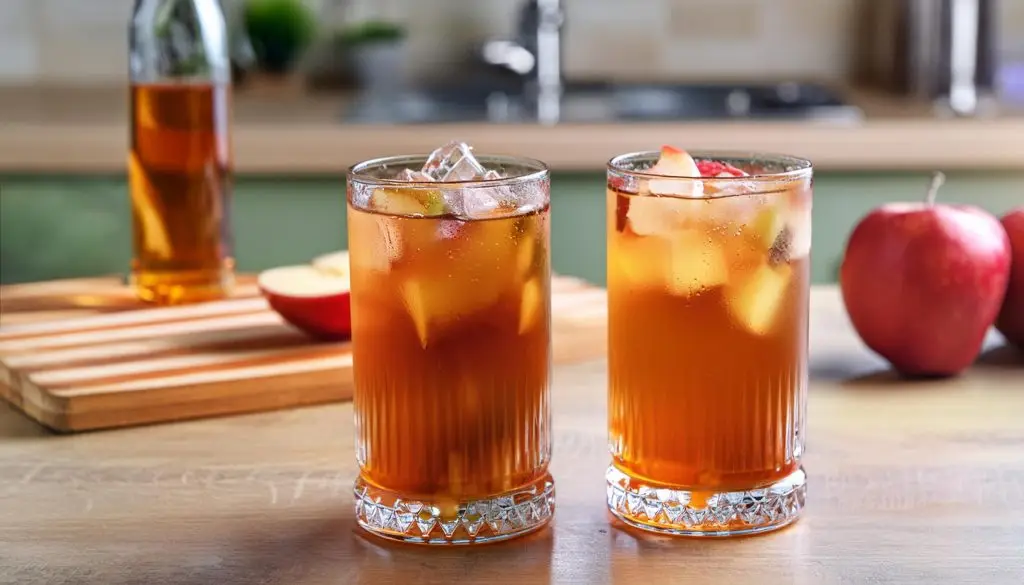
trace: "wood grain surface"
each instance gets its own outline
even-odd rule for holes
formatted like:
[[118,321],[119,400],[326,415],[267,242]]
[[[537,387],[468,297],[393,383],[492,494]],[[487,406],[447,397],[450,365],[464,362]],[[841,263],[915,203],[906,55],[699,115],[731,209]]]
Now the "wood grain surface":
[[353,521],[351,487],[355,472],[351,405],[343,403],[309,408],[69,436],[51,436],[4,404],[0,409],[0,584],[287,584],[291,585],[508,583],[655,584],[1024,584],[1024,358],[993,335],[980,363],[959,379],[908,383],[897,380],[851,333],[834,288],[812,292],[812,381],[806,466],[811,480],[805,518],[783,532],[738,540],[700,541],[647,536],[614,525],[605,510],[603,472],[608,461],[605,430],[605,362],[556,367],[554,382],[555,449],[552,470],[557,483],[557,508],[552,526],[526,539],[476,548],[440,549],[387,543],[362,535]]
[[[82,280],[0,287],[0,396],[51,429],[63,432],[91,430],[259,411],[347,400],[352,397],[352,358],[350,342],[319,343],[283,322],[249,282],[241,286],[234,299],[184,306],[153,308],[139,306],[128,288],[113,279]],[[552,281],[552,352],[555,363],[568,363],[604,356],[606,292],[577,279],[557,276]],[[79,316],[49,310],[61,303],[78,306]]]

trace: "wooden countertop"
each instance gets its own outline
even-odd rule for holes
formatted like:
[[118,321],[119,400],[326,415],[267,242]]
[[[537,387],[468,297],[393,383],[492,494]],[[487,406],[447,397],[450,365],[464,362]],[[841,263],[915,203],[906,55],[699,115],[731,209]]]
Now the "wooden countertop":
[[909,584],[974,583],[1018,585],[1024,577],[1024,360],[1007,347],[995,347],[963,378],[900,384],[854,338],[833,287],[812,292],[812,383],[806,465],[811,482],[805,517],[793,527],[771,535],[729,541],[693,541],[641,535],[613,524],[605,510],[603,474],[608,458],[605,441],[605,363],[557,368],[554,379],[555,445],[552,471],[557,481],[557,509],[553,526],[525,539],[473,549],[436,549],[390,544],[362,535],[353,522],[351,490],[355,470],[351,405],[347,404],[75,436],[50,436],[4,405],[0,409],[0,575],[15,583],[134,584],[287,583],[291,585],[431,583],[608,583]]
[[[611,155],[654,148],[666,142],[708,149],[783,152],[808,157],[822,170],[1024,170],[1024,108],[1004,106],[998,115],[976,119],[939,119],[924,105],[864,92],[848,91],[851,101],[865,110],[866,121],[850,125],[803,122],[728,122],[624,124],[503,125],[471,124],[397,126],[341,124],[344,95],[265,91],[240,91],[235,102],[235,163],[239,174],[340,174],[351,164],[371,157],[426,151],[457,137],[485,151],[512,153],[540,158],[557,170],[601,170]],[[127,140],[127,97],[124,89],[47,87],[0,87],[0,172],[120,173],[124,171]]]

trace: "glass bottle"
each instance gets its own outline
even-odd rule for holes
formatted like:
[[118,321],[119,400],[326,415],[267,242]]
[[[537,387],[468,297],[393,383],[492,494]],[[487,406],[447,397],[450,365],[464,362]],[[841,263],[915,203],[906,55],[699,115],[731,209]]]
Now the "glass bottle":
[[230,203],[232,186],[231,113],[231,76],[229,43],[224,14],[218,0],[136,0],[130,25],[131,132],[128,171],[133,227],[132,282],[140,299],[158,304],[176,304],[216,299],[229,295],[234,283]]

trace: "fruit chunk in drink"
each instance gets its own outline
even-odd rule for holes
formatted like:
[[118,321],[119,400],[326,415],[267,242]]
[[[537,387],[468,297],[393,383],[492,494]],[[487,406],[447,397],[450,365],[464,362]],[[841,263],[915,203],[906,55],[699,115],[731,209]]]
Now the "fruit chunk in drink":
[[547,176],[542,167],[507,178],[474,158],[465,145],[453,144],[438,150],[421,171],[404,170],[391,177],[408,181],[349,180],[349,221],[357,455],[362,473],[357,484],[357,516],[364,527],[383,536],[425,542],[474,542],[508,537],[539,527],[551,518],[554,490],[547,467],[551,452],[550,415],[550,288]]
[[[750,492],[802,477],[800,461],[804,443],[804,408],[807,379],[807,327],[811,196],[809,171],[767,176],[749,163],[753,176],[724,160],[693,159],[686,153],[666,146],[655,165],[636,174],[611,172],[608,190],[609,389],[609,443],[614,465],[609,470],[609,506],[627,522],[669,532],[697,534],[759,531],[786,522],[804,487],[767,503],[749,498]],[[644,498],[645,490],[661,490],[661,496]]]

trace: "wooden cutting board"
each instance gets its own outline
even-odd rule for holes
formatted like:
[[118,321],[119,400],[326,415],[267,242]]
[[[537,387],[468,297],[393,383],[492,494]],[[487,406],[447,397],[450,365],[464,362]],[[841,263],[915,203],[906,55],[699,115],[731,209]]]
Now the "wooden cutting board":
[[[187,306],[152,308],[139,305],[117,278],[95,278],[0,287],[0,395],[38,422],[58,432],[73,432],[276,409],[347,400],[352,396],[351,350],[348,342],[317,343],[283,322],[258,293],[251,278],[243,278],[234,299]],[[552,284],[553,353],[556,364],[599,358],[605,354],[606,291],[576,279],[556,276]]]

